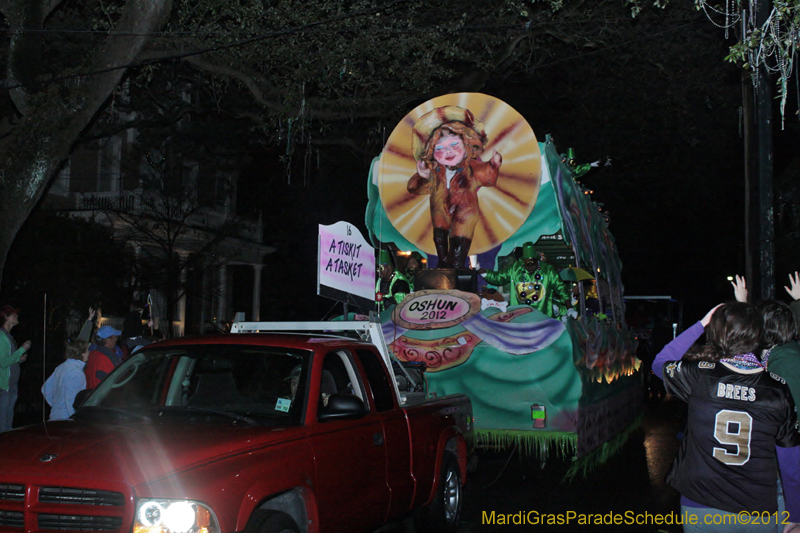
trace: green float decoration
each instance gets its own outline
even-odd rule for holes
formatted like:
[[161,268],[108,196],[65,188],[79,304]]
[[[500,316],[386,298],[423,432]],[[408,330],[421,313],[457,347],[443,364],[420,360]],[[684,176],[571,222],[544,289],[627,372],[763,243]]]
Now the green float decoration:
[[554,319],[529,305],[498,305],[510,291],[510,286],[480,287],[477,294],[452,287],[442,289],[419,286],[394,308],[380,313],[385,339],[399,361],[425,362],[429,395],[440,396],[453,393],[468,393],[473,403],[477,446],[489,449],[517,448],[521,453],[545,459],[551,454],[576,458],[569,476],[578,475],[602,463],[620,448],[641,419],[641,385],[635,341],[625,322],[621,265],[607,222],[587,191],[575,181],[574,169],[559,155],[550,137],[540,144],[527,123],[505,103],[485,95],[462,93],[439,97],[416,108],[399,125],[380,157],[374,160],[367,183],[368,203],[365,220],[373,246],[389,245],[406,253],[417,252],[436,258],[429,200],[404,189],[416,166],[411,128],[422,117],[453,105],[470,112],[487,140],[482,159],[487,162],[495,151],[504,157],[495,185],[478,189],[477,206],[485,223],[477,223],[471,251],[486,270],[497,270],[537,250],[573,292],[576,302],[570,314]]

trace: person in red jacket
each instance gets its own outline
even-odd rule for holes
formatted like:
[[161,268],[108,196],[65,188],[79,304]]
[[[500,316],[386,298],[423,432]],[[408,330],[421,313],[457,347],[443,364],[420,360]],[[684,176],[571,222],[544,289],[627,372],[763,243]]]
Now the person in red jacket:
[[121,331],[117,330],[110,326],[103,326],[98,329],[96,336],[97,344],[94,350],[90,352],[84,371],[86,378],[86,389],[94,389],[113,369],[121,363],[122,359],[116,352],[115,348],[118,337],[121,335]]

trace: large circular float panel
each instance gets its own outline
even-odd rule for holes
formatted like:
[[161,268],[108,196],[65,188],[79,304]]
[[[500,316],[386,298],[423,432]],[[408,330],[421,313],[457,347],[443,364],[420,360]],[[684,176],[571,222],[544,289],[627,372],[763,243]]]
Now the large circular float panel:
[[381,155],[378,171],[378,186],[383,207],[390,222],[408,241],[427,253],[435,255],[429,194],[413,195],[407,189],[408,180],[417,172],[417,160],[426,136],[436,125],[435,115],[437,109],[457,107],[464,110],[461,116],[472,116],[486,137],[486,142],[480,157],[481,161],[490,161],[495,151],[502,155],[502,165],[494,187],[481,187],[478,191],[479,216],[469,254],[479,254],[496,247],[516,232],[527,219],[534,207],[540,188],[542,158],[538,142],[530,125],[515,109],[497,98],[477,93],[457,93],[434,98],[414,109],[397,125],[388,139]]

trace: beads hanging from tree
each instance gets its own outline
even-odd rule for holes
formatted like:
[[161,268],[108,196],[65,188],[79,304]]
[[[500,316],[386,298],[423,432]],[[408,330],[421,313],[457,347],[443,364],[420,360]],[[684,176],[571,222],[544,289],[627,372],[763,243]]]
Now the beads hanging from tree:
[[[725,29],[725,38],[729,36],[729,29],[741,23],[742,34],[739,42],[730,48],[731,52],[727,60],[745,62],[745,67],[753,71],[763,67],[769,72],[777,73],[779,77],[780,106],[782,121],[785,117],[785,107],[788,94],[788,80],[791,75],[800,42],[800,0],[772,0],[772,10],[760,25],[756,19],[757,0],[726,0],[724,10],[711,5],[707,0],[695,0],[696,7],[703,10],[711,22],[717,26]],[[758,76],[752,75],[751,79],[754,87],[758,88]],[[725,22],[717,21],[721,17]]]

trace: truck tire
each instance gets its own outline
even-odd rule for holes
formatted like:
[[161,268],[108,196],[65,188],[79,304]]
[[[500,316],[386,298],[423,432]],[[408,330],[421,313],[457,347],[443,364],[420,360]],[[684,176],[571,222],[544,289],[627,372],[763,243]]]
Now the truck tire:
[[479,463],[479,459],[478,452],[474,451],[471,455],[468,460],[467,467],[467,474],[473,474],[478,471]]
[[463,489],[461,481],[461,475],[457,460],[452,453],[446,452],[443,457],[441,475],[438,483],[433,501],[428,505],[418,510],[414,515],[415,529],[417,533],[455,533],[460,519],[462,504]]
[[268,511],[258,511],[250,520],[246,529],[246,533],[300,533],[300,529],[290,516],[282,512],[266,510]]

